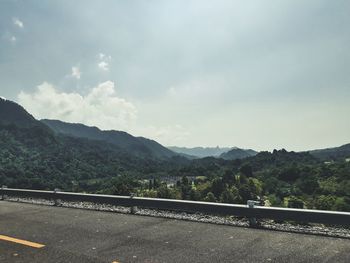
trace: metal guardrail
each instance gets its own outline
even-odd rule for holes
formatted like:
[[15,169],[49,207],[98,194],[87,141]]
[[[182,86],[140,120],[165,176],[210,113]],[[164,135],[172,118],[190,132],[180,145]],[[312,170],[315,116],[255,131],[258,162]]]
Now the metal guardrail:
[[66,201],[89,202],[101,204],[106,204],[129,207],[137,207],[188,212],[195,213],[230,215],[241,217],[246,217],[250,219],[251,225],[254,225],[255,219],[271,219],[281,221],[290,221],[314,223],[320,223],[332,225],[337,225],[350,226],[350,213],[346,212],[341,212],[305,209],[283,208],[247,205],[204,202],[181,200],[137,197],[93,194],[53,191],[30,190],[6,188],[0,188],[0,198],[5,201],[7,197],[28,198],[40,198],[54,201],[56,205],[59,200]]

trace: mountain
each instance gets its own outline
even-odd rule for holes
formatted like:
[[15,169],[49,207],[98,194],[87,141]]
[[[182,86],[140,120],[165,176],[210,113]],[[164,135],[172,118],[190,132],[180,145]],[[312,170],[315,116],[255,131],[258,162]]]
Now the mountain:
[[[93,127],[89,127],[79,124],[67,124],[56,121],[37,121],[18,104],[2,99],[0,103],[0,185],[6,185],[11,188],[50,189],[58,188],[67,191],[127,195],[134,193],[147,197],[170,198],[179,198],[200,201],[212,201],[230,203],[244,203],[248,200],[254,200],[263,195],[275,206],[285,206],[287,202],[290,207],[330,210],[350,211],[350,162],[336,160],[330,165],[315,157],[315,154],[324,158],[336,158],[347,155],[350,144],[335,148],[312,151],[313,155],[309,152],[289,152],[283,149],[270,152],[260,152],[254,156],[232,161],[213,157],[191,160],[178,156],[166,159],[145,158],[144,154],[155,152],[163,154],[169,151],[154,141],[143,138],[137,138],[123,132],[109,131],[105,132]],[[237,154],[254,153],[248,150],[234,148],[227,155],[231,154],[237,158]],[[62,132],[53,131],[45,122],[60,128]],[[69,132],[85,138],[65,134]],[[192,181],[196,181],[196,187],[192,187]],[[172,184],[175,186],[168,189],[167,184]],[[119,146],[114,142],[118,136]]]
[[16,103],[9,100],[3,99],[5,98],[0,97],[0,122],[3,124],[14,124],[20,127],[30,127],[40,125],[40,122],[39,122],[21,106]]
[[[157,151],[158,155],[175,154],[153,141],[143,138],[137,138],[122,132],[118,133],[124,141],[121,147],[103,140],[94,140],[86,138],[80,138],[55,132],[44,123],[37,120],[18,104],[4,99],[0,99],[0,184],[15,188],[50,189],[58,188],[69,191],[94,191],[112,187],[121,178],[143,178],[153,177],[161,171],[165,172],[189,161],[187,159],[176,156],[174,158],[166,159],[145,158],[145,153],[149,154]],[[128,141],[135,147],[133,154],[127,150]],[[82,125],[78,125],[82,132],[92,132]],[[128,192],[131,186],[124,188],[124,194]],[[101,132],[96,127],[91,130]],[[112,136],[116,132],[106,132]]]
[[346,144],[339,147],[330,148],[322,149],[315,150],[309,151],[310,154],[322,160],[334,160],[350,158],[350,143],[348,144]]
[[181,154],[186,157],[193,158],[198,157],[196,158],[213,157],[217,157],[226,152],[232,149],[232,148],[225,147],[221,148],[219,147],[198,147],[190,148],[173,146],[169,146],[168,149],[177,153]]
[[[106,142],[73,137],[57,134],[45,126],[22,127],[12,124],[6,125],[0,123],[0,185],[6,185],[9,187],[14,187],[36,189],[50,189],[59,188],[63,190],[73,191],[92,191],[95,189],[104,189],[103,185],[110,186],[113,179],[119,176],[124,175],[130,178],[137,176],[147,176],[150,172],[163,169],[160,161],[152,159],[139,158],[124,151],[116,146]],[[165,167],[172,167],[167,161],[163,161]]]
[[258,153],[256,151],[249,149],[245,149],[235,148],[227,152],[220,155],[220,158],[228,160],[242,159],[248,157],[254,156]]
[[86,138],[86,139],[103,141],[114,145],[122,149],[130,154],[140,157],[155,158],[161,159],[170,158],[176,156],[176,154],[155,141],[142,137],[135,137],[125,132],[121,131],[116,131],[112,130],[106,131],[101,130],[96,127],[92,127],[77,123],[68,123],[57,120],[52,120],[44,119],[40,121],[48,126],[57,133],[79,138]]
[[316,163],[320,163],[320,161],[308,152],[297,152],[291,151],[289,152],[284,149],[279,150],[274,150],[271,152],[266,151],[262,151],[258,153],[254,156],[246,158],[245,161],[250,163],[254,168],[256,170],[269,169],[293,165],[298,164],[312,165]]

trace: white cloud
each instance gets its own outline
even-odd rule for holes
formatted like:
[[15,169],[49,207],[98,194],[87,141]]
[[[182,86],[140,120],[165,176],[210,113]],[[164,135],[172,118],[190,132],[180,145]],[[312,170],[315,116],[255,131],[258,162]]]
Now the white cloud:
[[33,93],[29,93],[22,91],[18,96],[18,102],[32,114],[36,119],[56,119],[68,122],[77,123],[81,123],[91,126],[96,126],[104,130],[121,130],[129,132],[136,136],[143,136],[157,141],[165,145],[174,145],[178,144],[182,145],[189,136],[189,132],[183,127],[177,124],[165,126],[148,125],[150,124],[143,125],[136,121],[138,113],[137,108],[130,102],[117,96],[114,82],[106,81],[93,88],[85,95],[74,92],[67,93],[61,91],[49,83],[45,82],[39,85]]
[[75,66],[73,68],[72,66],[72,71],[71,76],[77,79],[80,79],[81,76],[81,72],[79,67]]
[[5,32],[2,36],[1,38],[6,41],[11,42],[13,44],[15,44],[17,41],[17,37],[15,36],[10,32]]
[[101,53],[100,52],[98,56],[100,60],[103,60],[105,58],[105,54]]
[[102,61],[98,63],[98,67],[103,70],[105,71],[109,71],[109,63],[105,62],[106,61]]
[[109,55],[107,55],[103,53],[99,53],[98,55],[99,61],[97,65],[98,65],[98,67],[104,71],[109,71],[110,67],[110,62],[112,59],[113,58]]
[[24,26],[23,22],[17,18],[13,18],[12,21],[13,19],[13,24],[18,27],[21,28],[25,27]]
[[129,130],[129,128],[137,117],[137,111],[135,106],[130,102],[117,96],[114,83],[110,81],[106,81],[91,89],[87,95],[83,95],[74,92],[68,93],[62,92],[55,88],[52,84],[45,82],[38,86],[35,92],[30,94],[22,91],[18,96],[19,103],[38,119],[46,118],[53,119],[58,119],[63,121],[83,123],[84,125],[96,126],[102,129]]
[[207,103],[212,103],[213,100],[218,101],[226,96],[230,90],[234,88],[233,82],[226,80],[214,75],[215,76],[206,76],[198,79],[194,79],[183,82],[169,87],[166,91],[164,95],[166,100],[170,102],[172,101],[177,104],[182,104],[187,103],[192,104],[200,98],[201,101]]
[[149,126],[145,127],[141,127],[135,131],[137,132],[135,133],[139,133],[148,138],[151,138],[164,145],[183,145],[186,141],[188,138],[190,134],[185,128],[180,125],[176,124],[177,125],[170,125],[161,127]]
[[98,56],[101,61],[104,61],[102,60],[107,61],[111,61],[112,60],[112,56],[104,54],[105,53],[99,53]]

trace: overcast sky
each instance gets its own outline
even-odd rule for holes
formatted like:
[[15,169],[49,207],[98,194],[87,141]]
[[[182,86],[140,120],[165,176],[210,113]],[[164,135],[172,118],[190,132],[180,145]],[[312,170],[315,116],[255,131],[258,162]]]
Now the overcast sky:
[[260,150],[269,150],[283,148],[290,150],[304,150],[342,145],[350,141],[350,1],[295,0],[289,1],[268,0],[260,1],[177,0],[139,1],[28,0],[18,1],[0,0],[0,95],[19,103],[37,118],[48,118],[97,126],[102,129],[116,129],[154,139],[165,145],[190,146],[235,146]]

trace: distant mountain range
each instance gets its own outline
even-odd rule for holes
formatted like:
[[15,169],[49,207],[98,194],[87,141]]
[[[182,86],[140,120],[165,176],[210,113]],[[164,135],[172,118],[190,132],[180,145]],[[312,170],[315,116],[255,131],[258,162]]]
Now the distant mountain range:
[[348,144],[346,144],[339,147],[330,148],[315,150],[309,151],[310,154],[322,160],[328,161],[333,160],[350,158],[350,143]]
[[167,148],[174,152],[189,156],[191,156],[195,158],[214,157],[218,157],[222,154],[232,149],[232,146],[231,148],[227,147],[219,148],[221,147],[196,147],[190,148],[184,147],[170,146]]
[[191,148],[183,147],[170,146],[169,149],[186,157],[192,159],[199,158],[212,157],[221,158],[227,160],[242,159],[244,158],[253,156],[257,154],[257,152],[253,150],[249,149],[248,150],[235,147],[195,147]]
[[[99,141],[113,145],[119,150],[132,156],[143,158],[166,159],[172,158],[178,156],[183,156],[190,159],[209,157],[214,157],[228,160],[241,159],[254,156],[258,153],[250,149],[242,149],[235,147],[197,147],[191,148],[171,146],[166,148],[157,142],[143,137],[136,137],[122,131],[103,131],[95,127],[91,127],[77,123],[68,123],[57,120],[52,120],[44,119],[40,121],[37,120],[21,106],[14,102],[0,97],[0,125],[15,125],[19,127],[26,128],[36,127],[51,133],[59,134],[72,137]],[[322,160],[333,160],[350,158],[350,143],[342,146],[332,148],[313,150],[309,151],[311,155]]]

